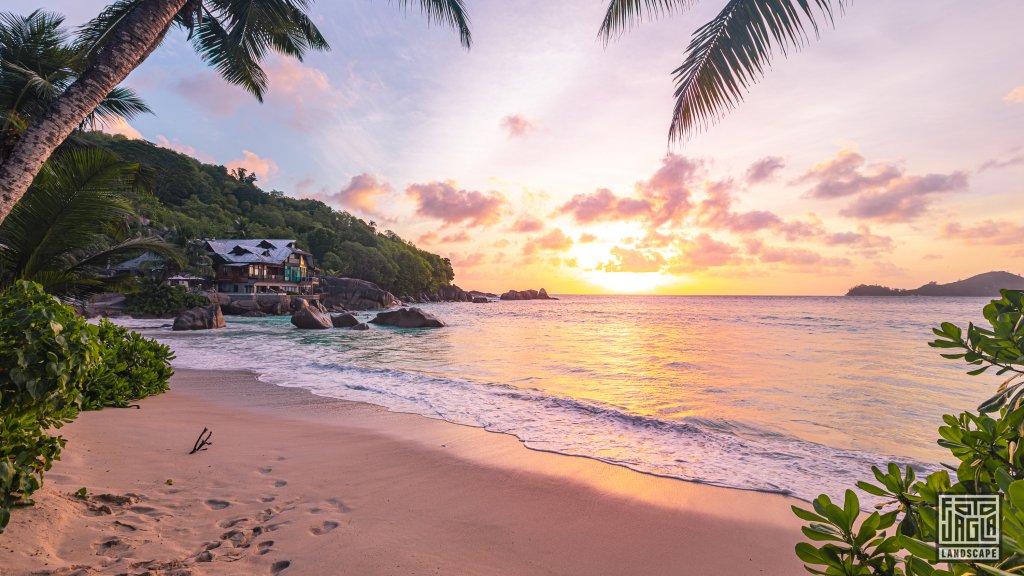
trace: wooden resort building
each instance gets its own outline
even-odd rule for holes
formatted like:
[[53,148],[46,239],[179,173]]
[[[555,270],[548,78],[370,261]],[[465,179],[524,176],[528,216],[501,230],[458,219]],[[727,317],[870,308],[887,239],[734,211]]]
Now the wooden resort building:
[[212,262],[215,284],[218,292],[234,294],[285,293],[292,294],[312,294],[316,287],[315,269],[312,254],[297,247],[296,240],[282,239],[211,239],[204,243]]

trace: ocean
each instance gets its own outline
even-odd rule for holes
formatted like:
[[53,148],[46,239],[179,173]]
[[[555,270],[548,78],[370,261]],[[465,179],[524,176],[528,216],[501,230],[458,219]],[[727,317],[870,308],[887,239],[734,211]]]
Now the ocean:
[[963,364],[943,359],[928,344],[931,328],[946,320],[961,324],[981,320],[982,298],[922,298],[621,296],[561,296],[561,300],[426,304],[421,307],[448,322],[446,329],[404,330],[373,326],[370,331],[294,329],[287,317],[227,318],[227,329],[174,334],[163,320],[119,320],[172,346],[181,368],[250,369],[267,383],[306,388],[320,395],[374,403],[387,408],[516,435],[528,448],[589,457],[644,472],[727,487],[782,493],[808,500],[823,492],[838,496],[857,480],[871,479],[870,466],[895,461],[927,472],[952,458],[935,443],[942,413],[972,410],[995,391],[999,378],[966,376]]

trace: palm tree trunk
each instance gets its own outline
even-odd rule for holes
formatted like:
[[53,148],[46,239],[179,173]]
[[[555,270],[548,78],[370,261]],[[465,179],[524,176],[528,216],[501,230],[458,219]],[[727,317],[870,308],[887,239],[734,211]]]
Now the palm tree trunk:
[[36,175],[50,155],[117,85],[151,53],[187,0],[143,0],[136,9],[115,28],[106,44],[97,52],[91,64],[22,134],[0,167],[0,224],[4,220],[18,200],[24,195]]

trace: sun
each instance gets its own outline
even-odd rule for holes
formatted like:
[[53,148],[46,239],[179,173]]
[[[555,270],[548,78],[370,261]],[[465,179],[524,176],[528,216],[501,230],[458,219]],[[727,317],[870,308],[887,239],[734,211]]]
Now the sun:
[[655,292],[657,288],[669,283],[671,279],[667,276],[658,272],[644,273],[622,272],[607,272],[596,270],[591,270],[584,273],[585,279],[603,289],[606,293],[615,294],[642,294]]

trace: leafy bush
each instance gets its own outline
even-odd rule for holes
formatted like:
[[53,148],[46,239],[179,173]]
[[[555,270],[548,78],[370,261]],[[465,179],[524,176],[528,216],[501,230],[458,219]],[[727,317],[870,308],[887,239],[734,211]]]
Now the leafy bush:
[[82,408],[97,409],[106,406],[127,406],[129,401],[164,391],[172,373],[169,363],[173,356],[169,348],[104,320],[97,326],[89,324],[69,307],[44,292],[38,284],[20,280],[0,294],[0,534],[9,521],[11,508],[32,503],[30,497],[40,486],[44,474],[60,456],[65,440],[49,433],[74,419]]
[[169,317],[177,314],[180,310],[195,307],[208,305],[209,301],[204,295],[188,292],[183,286],[173,286],[154,280],[146,280],[143,284],[139,292],[128,294],[125,300],[125,311],[132,316],[141,317]]
[[29,497],[39,487],[43,474],[59,456],[65,440],[47,435],[48,430],[58,428],[76,416],[81,402],[81,389],[101,361],[102,355],[95,334],[95,327],[89,325],[70,308],[43,292],[39,285],[21,280],[8,288],[0,298],[0,531],[9,519],[9,510],[16,505],[30,503]]
[[[919,481],[912,469],[889,464],[885,471],[872,467],[876,483],[857,482],[858,489],[886,500],[876,508],[892,508],[887,513],[873,512],[856,525],[861,512],[857,494],[847,489],[842,508],[823,495],[812,502],[812,511],[793,506],[793,513],[810,524],[802,528],[804,535],[821,546],[805,542],[796,545],[796,553],[810,573],[831,575],[958,576],[972,574],[1019,575],[1024,568],[1024,453],[1019,449],[1024,431],[1024,380],[1018,381],[1024,370],[1024,291],[1003,290],[1002,297],[984,307],[984,316],[990,327],[984,328],[969,324],[966,330],[947,322],[933,331],[939,337],[929,346],[955,351],[941,355],[948,359],[963,360],[973,367],[967,373],[974,376],[994,368],[1001,374],[1012,374],[990,399],[980,405],[977,413],[965,412],[958,415],[944,415],[938,443],[949,450],[959,463],[955,467],[936,472]],[[940,494],[998,494],[1001,498],[1002,558],[997,562],[965,562],[942,565],[937,560],[938,503]],[[891,535],[887,530],[900,521]]]
[[97,335],[102,351],[102,362],[92,374],[83,391],[84,396],[82,405],[83,409],[99,409],[103,407],[127,407],[130,401],[167,391],[168,381],[173,372],[169,364],[174,357],[169,347],[103,319],[97,326]]

